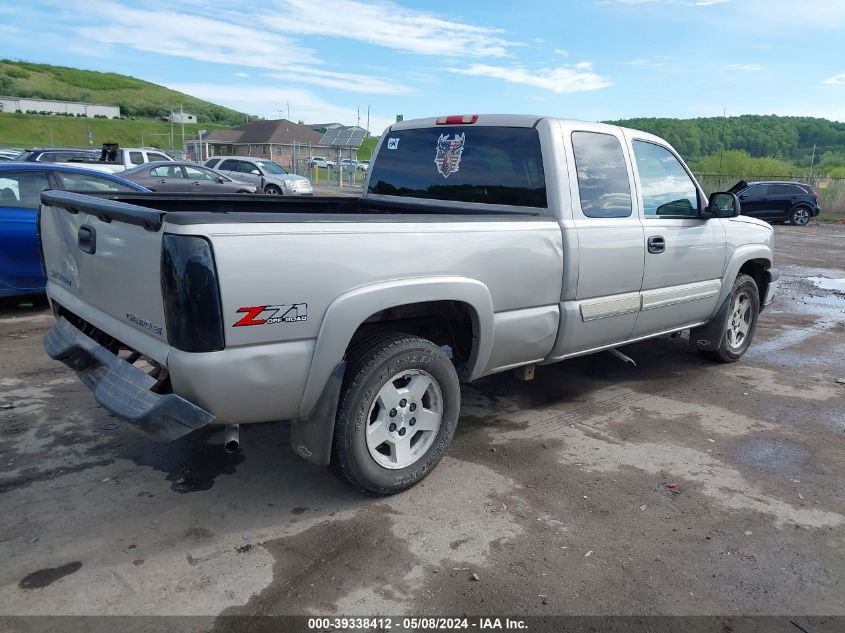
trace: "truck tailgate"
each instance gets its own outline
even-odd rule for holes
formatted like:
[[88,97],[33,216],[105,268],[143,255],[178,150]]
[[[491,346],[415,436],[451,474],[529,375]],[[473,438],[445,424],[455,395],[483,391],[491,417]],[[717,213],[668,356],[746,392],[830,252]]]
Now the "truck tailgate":
[[127,345],[162,364],[166,363],[168,348],[160,275],[162,252],[162,212],[70,192],[46,191],[42,195],[39,226],[47,280],[47,293],[52,301]]

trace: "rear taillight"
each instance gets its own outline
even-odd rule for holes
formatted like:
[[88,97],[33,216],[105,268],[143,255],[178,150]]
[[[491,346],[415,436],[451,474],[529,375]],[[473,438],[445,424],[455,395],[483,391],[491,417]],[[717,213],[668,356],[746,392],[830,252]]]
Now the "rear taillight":
[[474,124],[478,119],[478,114],[472,115],[457,115],[441,116],[436,119],[436,124],[439,125],[464,124]]
[[165,234],[162,243],[161,284],[168,341],[175,348],[188,352],[205,352],[218,351],[224,349],[223,315],[215,265],[210,243],[205,237]]

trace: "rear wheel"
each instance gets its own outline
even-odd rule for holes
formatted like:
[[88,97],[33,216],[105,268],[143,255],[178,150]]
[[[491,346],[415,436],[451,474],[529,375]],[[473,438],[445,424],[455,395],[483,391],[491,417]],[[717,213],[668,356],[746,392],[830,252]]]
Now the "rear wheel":
[[804,226],[808,224],[811,216],[810,209],[804,206],[799,206],[792,210],[789,217],[790,222],[794,225],[799,226]]
[[282,191],[278,186],[270,184],[264,187],[264,193],[270,195],[282,195]]
[[752,277],[741,273],[736,279],[732,289],[729,310],[719,349],[715,350],[698,350],[704,357],[721,362],[729,363],[738,361],[748,349],[754,335],[759,314],[759,293],[756,283]]
[[340,478],[365,493],[376,495],[394,494],[415,485],[431,472],[448,448],[458,421],[460,402],[460,387],[454,366],[438,346],[427,340],[405,334],[380,334],[355,346],[348,354],[348,365],[335,425],[331,468]]

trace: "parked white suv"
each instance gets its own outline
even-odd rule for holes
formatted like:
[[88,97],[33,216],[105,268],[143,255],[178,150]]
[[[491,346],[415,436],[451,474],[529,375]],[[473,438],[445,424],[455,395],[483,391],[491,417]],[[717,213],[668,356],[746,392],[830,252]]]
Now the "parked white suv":
[[335,161],[319,156],[312,156],[308,158],[308,167],[323,167],[332,168],[336,167]]
[[250,183],[259,187],[259,192],[276,195],[313,195],[313,188],[309,178],[289,173],[275,162],[262,158],[239,156],[230,157],[212,157],[205,162],[205,166],[215,170],[237,180]]

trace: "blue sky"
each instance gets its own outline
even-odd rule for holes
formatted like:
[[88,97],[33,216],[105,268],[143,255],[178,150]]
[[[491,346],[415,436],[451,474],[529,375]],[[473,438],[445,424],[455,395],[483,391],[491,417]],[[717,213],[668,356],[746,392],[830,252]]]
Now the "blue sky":
[[456,113],[498,112],[531,113],[595,120],[648,116],[688,117],[748,114],[808,115],[845,121],[845,0],[511,0],[507,2],[468,0],[458,3],[421,3],[408,0],[360,2],[356,0],[259,0],[221,3],[208,0],[146,0],[140,3],[115,0],[33,0],[0,4],[0,56],[128,74],[253,114],[275,118],[289,114],[294,121],[355,123],[358,106],[365,125],[367,106],[371,107],[371,129],[377,133],[401,113],[407,118]]

